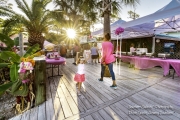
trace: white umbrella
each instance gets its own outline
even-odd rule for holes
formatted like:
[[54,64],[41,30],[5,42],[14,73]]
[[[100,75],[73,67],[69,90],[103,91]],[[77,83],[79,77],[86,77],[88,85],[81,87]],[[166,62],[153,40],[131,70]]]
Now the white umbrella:
[[54,48],[55,44],[49,42],[45,40],[43,46],[44,46],[44,50],[45,49],[48,51],[52,51]]

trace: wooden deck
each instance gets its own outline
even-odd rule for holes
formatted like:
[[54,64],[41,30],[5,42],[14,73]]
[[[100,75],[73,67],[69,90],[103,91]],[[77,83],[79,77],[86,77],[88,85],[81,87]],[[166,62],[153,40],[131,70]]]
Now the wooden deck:
[[[163,72],[161,68],[154,68],[146,70],[139,70],[127,67],[129,65],[125,63],[121,63],[120,75],[116,72],[116,76],[118,88],[115,90],[109,87],[112,83],[111,78],[104,78],[103,82],[96,81],[100,76],[100,64],[95,65],[87,64],[85,66],[86,74],[86,80],[84,83],[84,87],[85,89],[81,91],[82,96],[77,96],[75,83],[73,80],[74,75],[78,66],[72,65],[73,59],[67,59],[67,63],[65,66],[61,66],[61,72],[65,76],[61,77],[54,77],[47,80],[47,90],[46,94],[47,100],[41,105],[37,107],[31,109],[21,115],[11,118],[11,120],[75,120],[79,119],[82,120],[180,120],[180,78],[175,75],[174,80],[170,75],[163,78]],[[118,71],[115,64],[114,65],[114,71]],[[47,71],[47,74],[52,73]]]

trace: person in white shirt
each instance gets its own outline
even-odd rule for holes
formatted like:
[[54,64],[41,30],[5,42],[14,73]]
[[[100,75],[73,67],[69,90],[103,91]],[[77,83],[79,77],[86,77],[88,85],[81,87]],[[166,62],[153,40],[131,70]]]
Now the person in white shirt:
[[[132,43],[131,42],[130,51],[132,54],[133,56],[134,54],[136,49],[134,48],[134,44]],[[134,67],[134,65],[130,63],[129,68],[130,68]]]
[[133,42],[130,47],[130,52],[132,52],[130,53],[135,52],[136,48],[135,50],[134,45]]
[[77,91],[78,95],[81,95],[80,92],[82,84],[83,81],[84,83],[85,79],[85,74],[84,69],[85,59],[81,57],[82,58],[79,58],[76,64],[77,66],[78,64],[78,70],[74,77],[74,81],[78,82],[76,84],[76,85],[78,89],[78,93]]
[[95,63],[97,63],[96,58],[97,60],[99,56],[98,53],[99,55],[96,43],[95,44],[94,42],[93,47],[91,47],[91,56],[92,64]]

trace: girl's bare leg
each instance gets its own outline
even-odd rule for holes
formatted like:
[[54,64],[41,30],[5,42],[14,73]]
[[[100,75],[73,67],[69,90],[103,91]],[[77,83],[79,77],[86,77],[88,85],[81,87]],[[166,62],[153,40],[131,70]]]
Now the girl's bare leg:
[[82,82],[77,82],[79,83],[78,86],[78,90],[80,91],[81,90]]
[[86,92],[86,89],[82,81],[82,87],[84,92]]
[[79,82],[76,83],[76,88],[78,88],[79,84]]
[[78,95],[82,95],[80,93],[82,82],[78,82]]

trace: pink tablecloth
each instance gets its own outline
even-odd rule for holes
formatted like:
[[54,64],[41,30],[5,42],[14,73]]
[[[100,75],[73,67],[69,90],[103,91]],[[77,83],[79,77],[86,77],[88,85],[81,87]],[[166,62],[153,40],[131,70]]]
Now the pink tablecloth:
[[180,76],[180,60],[168,59],[170,60],[167,60],[174,69],[177,75]]
[[135,64],[135,62],[136,56],[121,56],[121,60],[124,62],[129,62],[131,64]]
[[170,63],[166,60],[164,60],[160,58],[155,58],[141,57],[136,57],[135,60],[135,65],[134,63],[135,67],[135,68],[142,69],[147,69],[152,68],[156,66],[161,66],[164,71],[163,75],[167,75],[169,72]]
[[46,58],[46,62],[47,64],[51,64],[56,65],[65,64],[66,61],[64,57],[60,57],[59,60],[51,59]]
[[[147,69],[152,68],[156,66],[161,66],[163,70],[163,74],[166,76],[169,72],[170,64],[173,67],[177,75],[180,76],[180,60],[169,59],[155,58],[144,57],[132,56],[121,56],[121,60],[124,62],[128,62],[135,65],[135,68],[142,69]],[[119,55],[118,57],[120,57]]]
[[[64,62],[66,61],[65,58],[61,57],[58,59],[52,59],[46,58],[46,63],[51,65],[52,73],[52,75],[47,77],[51,77],[58,76],[64,76],[61,74],[59,74],[59,66],[66,63]],[[54,68],[56,68],[57,65],[58,70],[58,74],[56,75],[54,75],[54,70],[53,72]]]

